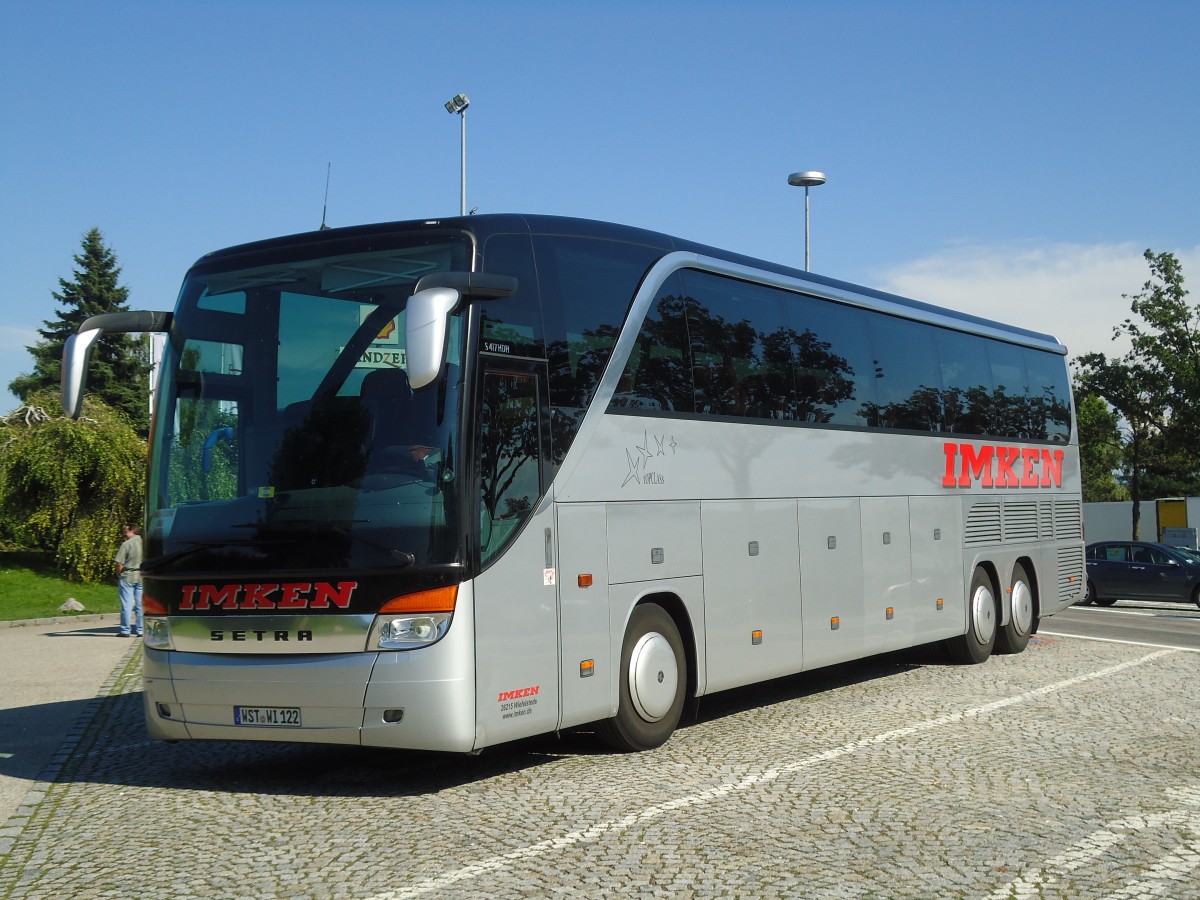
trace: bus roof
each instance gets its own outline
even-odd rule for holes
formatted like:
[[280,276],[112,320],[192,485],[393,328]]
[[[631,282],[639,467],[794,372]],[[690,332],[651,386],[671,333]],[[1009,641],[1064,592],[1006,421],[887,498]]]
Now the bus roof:
[[641,228],[581,218],[534,214],[501,213],[398,221],[333,228],[278,237],[234,246],[205,254],[194,267],[231,262],[239,256],[322,244],[354,244],[365,238],[418,231],[471,233],[481,245],[493,234],[525,233],[583,237],[632,243],[659,248],[664,252],[687,251],[821,286],[836,292],[852,293],[964,323],[1011,334],[1014,340],[1063,345],[1054,336],[1006,323],[919,301],[871,288]]

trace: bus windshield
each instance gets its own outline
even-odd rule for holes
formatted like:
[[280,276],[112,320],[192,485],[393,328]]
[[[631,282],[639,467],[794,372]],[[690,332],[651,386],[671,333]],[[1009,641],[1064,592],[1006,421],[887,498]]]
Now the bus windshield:
[[185,281],[162,363],[148,501],[147,571],[290,571],[442,565],[461,561],[455,473],[460,449],[463,313],[451,316],[444,371],[436,383],[414,392],[405,371],[405,305],[419,278],[432,272],[469,270],[471,248],[467,238],[425,235],[382,251],[292,259],[277,251],[262,265],[199,264]]

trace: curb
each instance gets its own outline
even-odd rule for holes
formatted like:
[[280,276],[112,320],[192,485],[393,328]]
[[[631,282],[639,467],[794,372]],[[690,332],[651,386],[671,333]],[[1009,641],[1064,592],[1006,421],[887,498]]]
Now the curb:
[[82,614],[71,616],[67,616],[21,620],[0,621],[0,628],[11,627],[38,626],[64,624],[74,622],[91,622],[113,620],[119,620],[119,613],[97,613],[95,614]]

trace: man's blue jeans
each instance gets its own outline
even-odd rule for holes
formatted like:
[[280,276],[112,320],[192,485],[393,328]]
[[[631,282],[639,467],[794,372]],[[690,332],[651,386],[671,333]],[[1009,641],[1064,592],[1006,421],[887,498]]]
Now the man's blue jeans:
[[118,586],[121,609],[120,626],[120,634],[125,635],[131,634],[131,618],[136,622],[133,632],[140,635],[143,631],[143,620],[142,599],[143,587],[141,582],[133,583],[118,577]]

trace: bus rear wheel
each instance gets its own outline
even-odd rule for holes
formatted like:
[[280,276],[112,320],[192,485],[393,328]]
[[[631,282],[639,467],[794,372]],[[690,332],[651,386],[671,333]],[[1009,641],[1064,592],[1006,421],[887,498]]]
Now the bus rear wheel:
[[1032,633],[1035,620],[1035,603],[1028,575],[1022,564],[1018,563],[1014,566],[1009,594],[1009,622],[1000,627],[997,633],[995,649],[997,653],[1010,654],[1020,653],[1025,649]]
[[996,642],[998,611],[994,587],[990,577],[984,569],[976,568],[968,596],[968,626],[965,634],[947,641],[944,646],[952,661],[964,664],[977,664],[985,662],[991,654]]
[[682,640],[673,620],[663,608],[653,603],[634,608],[623,642],[619,680],[619,702],[616,717],[597,723],[597,734],[608,746],[621,751],[641,751],[655,748],[665,743],[677,726],[683,709],[687,682],[687,665]]

